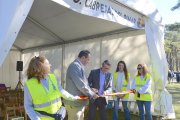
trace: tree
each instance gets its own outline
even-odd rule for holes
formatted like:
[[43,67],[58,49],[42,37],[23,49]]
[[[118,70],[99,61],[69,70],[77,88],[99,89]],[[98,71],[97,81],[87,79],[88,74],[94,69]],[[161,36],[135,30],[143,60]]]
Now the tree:
[[174,70],[179,71],[180,69],[179,70],[180,64],[180,34],[178,34],[180,31],[180,23],[173,23],[175,24],[170,24],[165,26],[165,51],[167,55],[167,59],[169,64],[169,68],[172,70]]
[[180,8],[180,0],[179,0],[177,4],[173,7],[170,9],[173,11],[179,8]]

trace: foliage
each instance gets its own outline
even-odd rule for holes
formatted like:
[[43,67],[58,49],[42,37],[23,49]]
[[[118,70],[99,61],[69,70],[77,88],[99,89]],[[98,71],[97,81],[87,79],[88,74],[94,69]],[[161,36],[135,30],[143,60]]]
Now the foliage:
[[170,69],[174,69],[173,70],[175,69],[176,71],[180,70],[179,68],[180,66],[180,61],[179,63],[180,59],[180,33],[179,35],[180,31],[180,23],[176,23],[172,24],[169,24],[165,26],[165,51],[167,55],[167,59],[169,64]]
[[180,0],[179,0],[175,6],[171,8],[172,11],[176,10],[180,8]]
[[180,23],[176,23],[172,24],[169,24],[165,26],[165,38],[166,44],[172,45],[176,47],[180,47],[179,45],[180,41],[180,33],[179,35],[180,31]]
[[180,32],[180,23],[175,23],[173,24],[169,24],[165,26],[166,31],[173,31]]

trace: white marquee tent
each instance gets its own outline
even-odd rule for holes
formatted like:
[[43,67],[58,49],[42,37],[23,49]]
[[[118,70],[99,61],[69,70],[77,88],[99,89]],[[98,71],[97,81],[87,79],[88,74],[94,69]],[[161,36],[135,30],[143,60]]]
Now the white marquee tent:
[[163,45],[164,27],[162,24],[162,19],[157,10],[150,0],[12,0],[0,0],[0,58],[0,83],[4,83],[14,89],[18,81],[18,71],[16,71],[16,61],[22,60],[24,63],[24,70],[21,74],[22,83],[26,80],[25,70],[26,70],[30,59],[36,55],[42,54],[46,56],[52,65],[52,73],[53,71],[64,86],[66,70],[70,62],[72,62],[76,57],[79,51],[83,49],[87,49],[91,51],[92,57],[92,61],[88,67],[87,65],[87,76],[91,69],[100,67],[102,60],[109,59],[112,63],[112,67],[111,72],[115,71],[116,64],[120,60],[125,60],[133,79],[136,71],[136,67],[138,63],[146,63],[151,69],[154,82],[153,88],[154,92],[154,112],[161,115],[169,117],[175,116],[172,105],[172,97],[165,88],[167,81],[167,70],[168,68]]

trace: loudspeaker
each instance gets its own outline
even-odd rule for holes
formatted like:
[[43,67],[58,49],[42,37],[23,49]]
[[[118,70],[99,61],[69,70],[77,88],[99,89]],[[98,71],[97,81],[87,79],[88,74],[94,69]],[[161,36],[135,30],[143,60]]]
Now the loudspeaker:
[[16,70],[17,71],[23,71],[23,61],[17,61]]

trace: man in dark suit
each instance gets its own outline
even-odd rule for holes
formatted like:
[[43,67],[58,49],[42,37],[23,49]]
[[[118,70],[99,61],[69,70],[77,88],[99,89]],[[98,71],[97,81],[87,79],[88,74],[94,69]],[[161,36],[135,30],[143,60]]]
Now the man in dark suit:
[[98,69],[92,70],[89,75],[88,80],[89,85],[94,92],[96,92],[97,95],[100,96],[100,97],[94,100],[95,99],[90,99],[89,105],[89,109],[88,120],[95,120],[96,114],[96,110],[98,107],[100,115],[100,120],[107,120],[105,106],[106,108],[107,103],[106,98],[104,96],[105,94],[110,93],[111,93],[112,89],[112,77],[111,73],[108,72],[111,66],[108,60],[106,60],[102,63],[102,67]]

